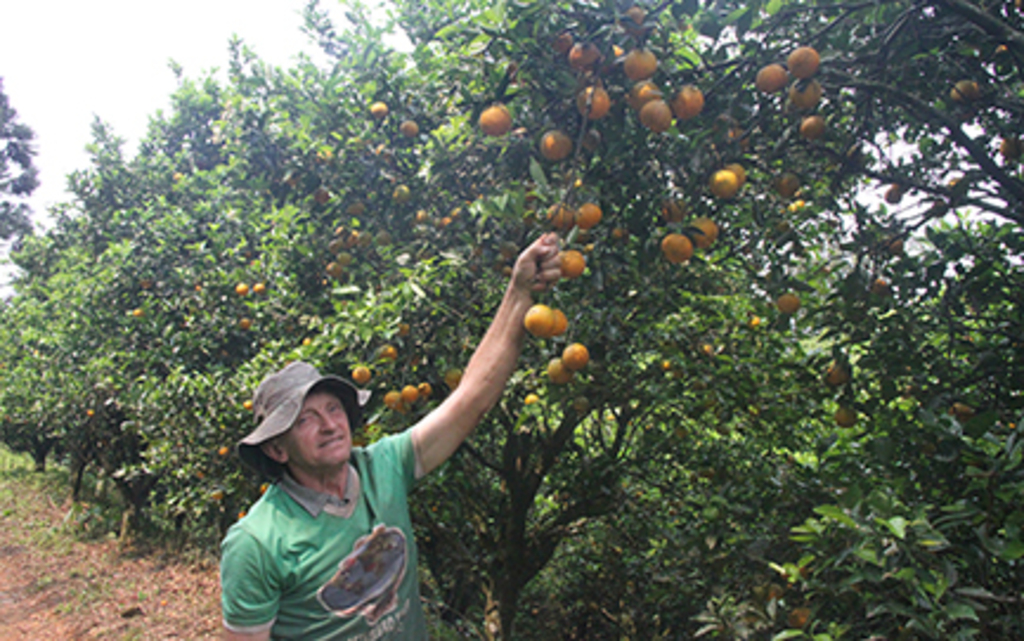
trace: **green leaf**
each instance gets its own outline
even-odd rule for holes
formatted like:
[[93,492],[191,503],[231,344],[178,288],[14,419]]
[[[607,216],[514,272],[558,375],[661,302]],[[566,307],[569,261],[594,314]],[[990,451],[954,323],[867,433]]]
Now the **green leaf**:
[[796,638],[804,636],[804,631],[797,629],[790,629],[781,632],[772,637],[772,641],[783,641],[781,640]]
[[814,508],[814,512],[820,515],[837,521],[853,529],[857,529],[857,523],[849,516],[845,512],[842,508],[834,505],[822,505]]
[[964,602],[953,602],[946,607],[946,613],[953,619],[965,619],[975,621],[980,621],[975,610],[972,606]]
[[531,157],[529,167],[530,176],[542,191],[548,191],[549,189],[548,183],[543,169],[534,157]]
[[876,519],[876,521],[886,526],[892,534],[902,541],[905,537],[907,522],[903,517],[896,516],[889,519]]

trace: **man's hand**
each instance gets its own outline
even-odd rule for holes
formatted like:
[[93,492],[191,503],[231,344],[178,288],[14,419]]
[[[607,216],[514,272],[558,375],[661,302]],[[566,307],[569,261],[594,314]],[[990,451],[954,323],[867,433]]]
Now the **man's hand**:
[[558,235],[554,233],[548,233],[543,235],[521,252],[515,264],[510,284],[512,288],[533,291],[543,291],[554,285],[559,279],[561,275],[558,241]]

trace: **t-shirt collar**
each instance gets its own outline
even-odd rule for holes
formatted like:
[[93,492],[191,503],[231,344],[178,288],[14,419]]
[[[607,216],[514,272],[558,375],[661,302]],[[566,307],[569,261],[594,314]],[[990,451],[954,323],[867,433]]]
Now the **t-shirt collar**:
[[314,518],[318,517],[322,511],[332,515],[347,518],[353,513],[360,491],[360,484],[359,477],[352,465],[348,465],[349,476],[344,499],[339,499],[332,494],[324,493],[302,485],[293,478],[286,469],[279,484],[281,488],[294,500]]

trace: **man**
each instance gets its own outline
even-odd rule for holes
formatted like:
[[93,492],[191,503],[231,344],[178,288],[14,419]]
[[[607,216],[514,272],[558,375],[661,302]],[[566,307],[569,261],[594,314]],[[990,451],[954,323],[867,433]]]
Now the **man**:
[[352,447],[352,431],[361,426],[363,393],[341,378],[320,375],[310,364],[293,363],[263,380],[256,391],[253,408],[259,426],[238,444],[242,460],[276,482],[243,519],[231,527],[222,544],[221,575],[225,636],[229,639],[427,639],[426,624],[418,595],[417,555],[406,498],[415,481],[447,460],[497,401],[518,359],[524,338],[523,317],[532,303],[532,292],[544,290],[560,278],[557,236],[547,233],[520,253],[499,309],[465,369],[461,384],[434,410],[408,430],[364,448]]

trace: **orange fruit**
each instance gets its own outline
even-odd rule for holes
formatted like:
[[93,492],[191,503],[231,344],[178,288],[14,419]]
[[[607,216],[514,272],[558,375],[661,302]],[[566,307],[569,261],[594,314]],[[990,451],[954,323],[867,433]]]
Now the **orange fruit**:
[[562,278],[573,279],[579,277],[584,271],[586,266],[586,262],[582,253],[577,250],[567,250],[560,253],[560,266]]
[[564,55],[569,52],[573,45],[573,38],[571,33],[567,32],[560,32],[552,41],[552,48],[560,55]]
[[394,201],[401,204],[409,201],[412,195],[409,187],[405,185],[401,184],[396,186],[393,192],[392,197]]
[[662,99],[655,99],[648,102],[640,109],[639,118],[642,125],[657,133],[660,133],[668,130],[672,123],[672,111],[668,104]]
[[884,196],[886,202],[893,205],[897,204],[902,200],[903,194],[903,190],[901,186],[897,184],[891,184],[887,189]]
[[571,371],[578,371],[587,365],[589,361],[589,350],[581,343],[574,343],[567,346],[563,351],[561,359],[563,365]]
[[252,320],[248,318],[244,317],[238,320],[238,326],[240,330],[246,331],[250,329],[252,324]]
[[552,383],[559,385],[569,383],[574,376],[574,372],[566,367],[560,358],[557,357],[550,360],[547,367],[547,374]]
[[788,199],[793,197],[799,189],[800,185],[799,178],[794,174],[790,172],[784,172],[775,182],[775,189],[782,197]]
[[340,251],[336,256],[335,261],[342,267],[346,267],[352,263],[353,257],[351,253],[344,251]]
[[683,221],[688,208],[686,203],[681,199],[666,199],[662,204],[662,215],[665,222],[672,223],[678,223]]
[[389,114],[389,107],[383,102],[378,101],[371,104],[370,111],[374,118],[379,121],[384,119]]
[[820,101],[823,94],[823,90],[820,84],[815,80],[811,80],[804,83],[797,83],[791,86],[789,93],[789,99],[792,106],[797,109],[804,110],[809,110],[815,107]]
[[967,421],[975,415],[975,410],[970,406],[962,402],[954,402],[948,412],[955,417],[958,421],[963,422]]
[[870,292],[877,296],[886,296],[890,294],[891,290],[889,282],[882,278],[876,278],[872,283],[870,287]]
[[646,80],[635,83],[631,88],[627,98],[627,102],[634,110],[638,111],[649,101],[662,98],[664,94],[651,82]]
[[524,326],[529,333],[540,338],[549,338],[555,335],[554,331],[556,327],[556,318],[554,312],[549,306],[542,304],[535,304],[529,309],[524,317]]
[[414,120],[405,120],[400,125],[399,130],[402,135],[408,138],[415,138],[419,133],[419,126]]
[[1007,162],[1014,162],[1020,160],[1024,151],[1024,144],[1019,138],[1013,137],[1002,139],[999,149],[1000,153]]
[[218,455],[222,456],[226,456],[230,453],[230,448],[226,446],[221,446],[218,450]]
[[342,277],[344,270],[343,266],[339,262],[333,261],[326,266],[325,270],[327,274],[333,278],[338,279]]
[[776,305],[780,312],[784,314],[791,315],[795,313],[800,308],[801,302],[798,296],[792,293],[785,293],[777,298]]
[[552,130],[545,133],[540,140],[540,153],[546,159],[552,161],[560,161],[569,156],[572,151],[572,141],[566,134],[559,130]]
[[739,179],[735,172],[729,169],[722,169],[717,171],[712,175],[709,186],[712,194],[721,199],[731,199],[737,194],[741,186]]
[[625,15],[633,20],[636,25],[642,25],[646,16],[646,11],[641,7],[637,5],[634,5],[625,11]]
[[394,345],[386,344],[380,348],[378,355],[379,359],[383,360],[394,361],[397,359],[398,353],[397,349]]
[[212,499],[216,501],[220,501],[224,498],[225,494],[222,490],[214,490],[210,495]]
[[623,69],[626,75],[630,80],[635,81],[647,79],[654,75],[657,69],[658,63],[657,59],[651,51],[644,49],[633,49],[626,56],[623,63]]
[[458,368],[450,368],[445,373],[443,378],[446,385],[453,391],[460,384],[462,376],[462,370]]
[[597,86],[591,86],[586,88],[577,95],[577,106],[580,114],[585,116],[591,120],[597,120],[602,118],[609,112],[611,105],[609,94],[603,87]]
[[800,125],[799,132],[806,140],[815,140],[819,139],[824,135],[826,128],[826,123],[823,117],[819,115],[812,115],[804,118]]
[[577,71],[581,71],[589,68],[597,62],[600,57],[600,52],[596,46],[592,43],[586,43],[576,42],[570,49],[568,53],[568,59],[571,67]]
[[743,166],[738,163],[730,163],[723,168],[734,173],[738,181],[740,189],[745,184],[747,175]]
[[790,74],[799,79],[806,79],[810,78],[817,73],[820,63],[820,54],[812,47],[804,46],[796,49],[790,54],[787,60],[787,64]]
[[368,367],[362,366],[357,366],[351,370],[351,377],[356,384],[361,385],[365,385],[371,380],[371,373]]
[[787,618],[787,622],[791,628],[803,628],[807,623],[811,613],[809,608],[803,607],[797,607],[790,612]]
[[249,292],[249,286],[244,283],[238,283],[235,288],[236,294],[240,296],[246,296]]
[[321,205],[325,204],[330,201],[331,195],[330,191],[322,187],[318,187],[314,192],[313,196],[316,203]]
[[951,99],[957,102],[968,102],[976,100],[980,97],[980,88],[977,82],[970,80],[961,80],[956,82],[950,93]]
[[428,382],[421,382],[417,387],[418,395],[420,399],[425,399],[429,398],[432,394],[433,390],[431,384]]
[[408,336],[411,331],[411,326],[407,323],[398,323],[398,336]]
[[140,318],[144,316],[145,312],[142,308],[137,308],[133,310],[132,309],[131,315],[136,318]]
[[402,406],[402,396],[400,392],[396,390],[389,390],[385,395],[383,401],[386,407],[393,410],[399,410]]
[[524,399],[524,405],[530,405],[539,402],[541,398],[537,394],[533,393],[528,393]]
[[890,255],[897,256],[902,255],[904,247],[904,243],[902,239],[898,238],[888,240],[885,244],[886,249]]
[[834,420],[838,426],[846,428],[853,427],[857,421],[857,413],[853,408],[846,406],[842,406],[834,413]]
[[834,362],[828,367],[825,376],[825,381],[829,386],[837,387],[846,384],[850,379],[850,372],[847,366]]
[[500,136],[505,134],[511,129],[512,121],[511,115],[505,105],[500,103],[497,103],[485,109],[484,109],[479,118],[479,124],[485,135],[492,136]]
[[688,260],[692,257],[694,249],[692,243],[688,237],[682,234],[676,233],[670,233],[664,237],[661,243],[661,250],[665,258],[671,263],[676,264],[684,262]]
[[350,204],[346,209],[346,213],[350,215],[356,216],[360,216],[364,214],[366,210],[366,207],[364,203],[360,201],[355,202]]
[[554,317],[553,336],[559,336],[565,333],[568,327],[568,320],[564,312],[559,309],[553,309]]
[[405,385],[401,391],[401,395],[402,401],[409,405],[414,404],[419,398],[419,392],[417,386],[411,385]]
[[554,229],[561,231],[569,231],[575,224],[575,214],[571,208],[561,203],[557,203],[549,207],[548,212],[548,220]]
[[601,222],[602,216],[602,210],[596,203],[584,203],[578,209],[575,216],[575,222],[578,227],[583,230],[587,230],[592,228]]
[[760,91],[766,93],[774,93],[779,91],[785,87],[789,79],[788,74],[783,66],[777,63],[773,63],[762,67],[758,72],[755,78],[755,87]]
[[684,85],[676,94],[671,103],[671,109],[677,119],[682,120],[692,119],[701,113],[705,103],[702,91],[694,85]]
[[266,287],[264,283],[260,282],[254,284],[252,288],[252,292],[257,295],[265,293]]
[[695,246],[700,249],[706,249],[712,245],[717,239],[719,231],[718,225],[708,218],[704,217],[699,217],[693,221],[692,226],[698,229],[701,233],[695,234],[692,241]]

